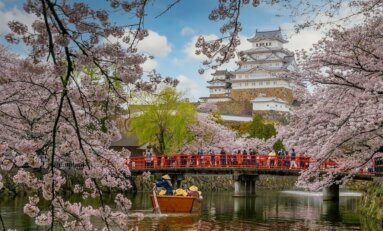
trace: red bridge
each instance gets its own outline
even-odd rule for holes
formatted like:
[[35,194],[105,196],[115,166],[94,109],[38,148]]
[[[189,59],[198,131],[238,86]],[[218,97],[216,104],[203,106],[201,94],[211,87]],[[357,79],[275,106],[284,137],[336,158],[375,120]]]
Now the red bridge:
[[[139,172],[151,170],[159,172],[168,171],[173,172],[187,170],[193,170],[196,172],[202,172],[201,170],[207,170],[224,172],[228,172],[228,170],[247,170],[252,171],[256,170],[260,171],[265,170],[293,170],[287,172],[297,172],[293,175],[297,175],[299,171],[307,169],[313,161],[307,156],[275,156],[256,154],[258,155],[234,154],[214,154],[210,155],[206,154],[201,155],[195,154],[177,154],[173,156],[132,156],[127,162],[129,169],[133,172]],[[332,168],[337,166],[336,162],[328,160],[321,164],[321,170]],[[371,168],[361,170],[359,174],[370,175],[375,174],[373,165]]]
[[[133,175],[149,171],[155,174],[167,174],[171,175],[172,183],[175,187],[181,187],[181,181],[185,178],[185,174],[195,174],[199,175],[210,174],[228,174],[232,175],[234,187],[234,196],[250,196],[255,195],[255,182],[260,174],[285,175],[299,175],[301,171],[306,170],[313,162],[310,157],[304,156],[282,156],[234,154],[214,154],[210,155],[182,154],[178,154],[170,157],[164,156],[136,156],[130,157],[126,163]],[[358,174],[354,175],[353,179],[368,180],[373,180],[375,176],[382,173],[382,161],[380,158],[377,162],[376,159],[370,168],[361,170]],[[327,187],[323,188],[323,200],[339,200],[339,185],[334,184]],[[337,163],[331,160],[327,160],[321,164],[320,171],[323,171],[327,169],[337,167]]]

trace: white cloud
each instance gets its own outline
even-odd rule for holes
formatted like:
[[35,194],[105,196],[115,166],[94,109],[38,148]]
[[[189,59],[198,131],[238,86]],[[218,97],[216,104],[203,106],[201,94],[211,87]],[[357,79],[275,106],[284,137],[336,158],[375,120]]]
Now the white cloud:
[[205,80],[208,81],[212,79],[212,75],[211,74],[216,71],[213,71],[215,70],[210,69],[206,70],[202,75],[199,76],[201,77]]
[[[157,57],[166,57],[171,51],[171,46],[166,36],[161,35],[158,33],[154,31],[150,30],[148,30],[148,36],[146,37],[141,41],[139,41],[137,47],[139,52],[145,53],[145,54]],[[116,37],[110,36],[107,40],[112,43],[119,41]],[[128,44],[122,42],[121,45],[124,49],[128,48]],[[129,35],[130,31],[126,30],[124,34]]]
[[319,41],[323,36],[324,38],[325,33],[323,30],[319,30],[309,29],[303,30],[299,33],[295,33],[294,28],[294,24],[288,23],[286,23],[281,25],[282,30],[287,36],[288,43],[284,45],[288,50],[294,51],[303,49],[308,50],[313,47],[312,46],[312,45]]
[[143,40],[139,42],[138,46],[138,50],[142,52],[144,52],[157,57],[166,57],[171,51],[171,46],[168,41],[167,37],[159,34],[155,31],[149,30],[149,35]]
[[[36,17],[33,15],[28,14],[22,10],[19,9],[15,7],[7,11],[4,11],[0,10],[0,34],[5,34],[10,32],[10,30],[8,26],[8,22],[14,20],[24,23],[29,27],[30,27],[32,23],[35,19]],[[1,10],[3,2],[2,4],[0,1],[0,8]]]
[[157,61],[154,59],[147,59],[145,63],[142,64],[143,71],[145,72],[149,72],[153,70],[153,69],[157,69],[159,65]]
[[[363,14],[356,15],[352,17],[347,20],[341,20],[355,13],[357,9],[353,7],[354,8],[350,8],[345,2],[336,16],[332,17],[327,16],[323,12],[315,17],[315,22],[324,25],[319,29],[312,28],[307,28],[299,32],[301,33],[295,33],[293,23],[285,23],[281,25],[282,30],[287,34],[289,42],[285,46],[289,49],[293,51],[303,49],[308,50],[313,47],[311,46],[324,37],[329,30],[334,28],[334,24],[328,22],[336,22],[336,24],[346,28],[352,27],[362,22],[364,18]],[[303,23],[307,18],[302,17],[296,19],[296,24]]]
[[185,92],[186,96],[192,101],[196,101],[202,96],[201,87],[197,82],[184,75],[180,75],[176,76],[176,78],[179,82],[177,89],[182,91]]
[[182,29],[180,33],[182,36],[194,35],[196,32],[195,30],[189,27],[186,27],[182,28]]

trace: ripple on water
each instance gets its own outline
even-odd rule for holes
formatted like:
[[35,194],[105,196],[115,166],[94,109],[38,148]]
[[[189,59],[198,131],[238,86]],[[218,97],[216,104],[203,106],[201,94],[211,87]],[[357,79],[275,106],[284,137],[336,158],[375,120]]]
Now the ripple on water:
[[[322,197],[322,192],[310,192],[306,191],[290,190],[284,190],[286,191],[281,191],[281,193],[293,195],[302,196],[320,197]],[[360,192],[340,192],[339,195],[341,197],[358,197],[362,196],[362,193]]]

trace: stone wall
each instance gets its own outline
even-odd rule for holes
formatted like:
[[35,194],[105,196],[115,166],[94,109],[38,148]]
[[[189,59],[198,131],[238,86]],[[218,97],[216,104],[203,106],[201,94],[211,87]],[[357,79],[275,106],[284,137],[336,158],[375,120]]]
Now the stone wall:
[[210,97],[215,98],[225,97],[228,95],[224,94],[210,94],[209,98]]
[[285,88],[262,88],[258,89],[232,89],[231,92],[230,96],[236,101],[250,101],[257,97],[260,94],[264,94],[269,97],[276,97],[288,102],[288,103],[292,103],[293,99],[293,95],[292,90]]
[[276,124],[287,124],[288,120],[289,122],[290,115],[288,112],[270,111],[253,111],[253,115],[258,114],[262,115],[263,119],[267,120],[268,121],[273,121],[278,123]]
[[248,101],[230,101],[228,102],[217,102],[216,104],[218,108],[218,111],[222,114],[242,115],[251,115],[252,113],[252,104]]
[[[233,191],[233,180],[231,175],[208,175],[204,176],[192,175],[186,175],[184,180],[181,181],[181,187],[186,188],[192,185],[196,185],[201,191],[210,191],[214,192],[221,191]],[[295,183],[298,177],[294,176],[282,176],[264,175],[260,175],[256,183],[256,188],[273,189],[281,190],[294,188]],[[150,191],[152,188],[155,181],[154,176],[150,177],[149,179],[145,179],[141,176],[137,176],[135,179],[135,183],[138,191]]]

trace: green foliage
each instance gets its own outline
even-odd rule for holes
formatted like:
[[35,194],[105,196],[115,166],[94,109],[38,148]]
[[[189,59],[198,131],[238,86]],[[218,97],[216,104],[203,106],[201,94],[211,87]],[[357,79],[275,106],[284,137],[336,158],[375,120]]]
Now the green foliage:
[[282,140],[278,139],[274,144],[273,146],[273,150],[277,153],[278,151],[282,149],[285,150],[286,150],[284,145],[283,144]]
[[361,205],[360,208],[362,213],[375,220],[382,221],[383,219],[383,183],[376,183],[369,188],[367,192],[363,197],[361,201]]
[[258,114],[253,116],[253,120],[250,122],[242,123],[239,129],[242,134],[249,134],[250,137],[267,140],[268,139],[276,135],[277,133],[275,128],[273,124],[266,124],[263,119],[261,115]]
[[180,93],[176,92],[174,88],[168,87],[163,90],[157,95],[154,97],[153,101],[148,104],[141,107],[137,107],[136,115],[139,114],[139,116],[134,116],[133,114],[130,124],[130,130],[136,134],[141,143],[149,143],[153,145],[158,153],[170,155],[178,151],[181,146],[191,141],[192,135],[187,127],[196,121],[196,111],[192,103],[184,102]]
[[224,125],[224,121],[221,116],[220,112],[211,112],[211,114],[215,122],[219,124]]

